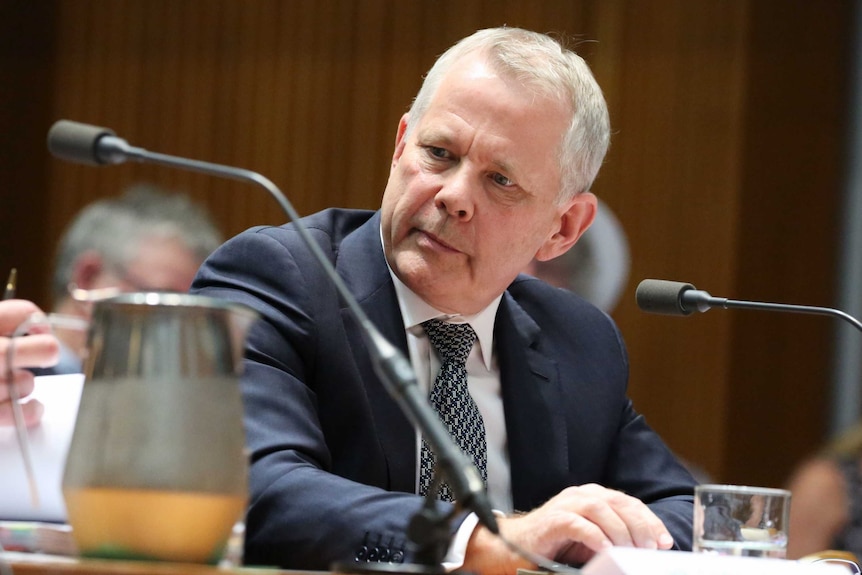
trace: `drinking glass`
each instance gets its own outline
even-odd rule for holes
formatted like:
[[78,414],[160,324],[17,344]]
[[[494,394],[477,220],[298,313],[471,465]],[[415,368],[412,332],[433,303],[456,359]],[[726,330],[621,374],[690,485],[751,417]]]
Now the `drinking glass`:
[[723,555],[758,557],[785,558],[787,543],[791,494],[788,490],[760,487],[706,484],[695,487],[693,535],[693,551]]

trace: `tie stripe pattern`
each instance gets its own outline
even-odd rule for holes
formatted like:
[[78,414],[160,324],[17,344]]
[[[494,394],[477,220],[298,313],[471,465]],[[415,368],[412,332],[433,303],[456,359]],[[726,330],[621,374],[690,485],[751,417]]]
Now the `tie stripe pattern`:
[[[468,457],[472,458],[484,482],[487,482],[487,452],[484,421],[473,398],[469,393],[467,382],[466,360],[476,339],[476,334],[469,324],[454,324],[430,319],[422,324],[429,339],[441,359],[441,366],[431,391],[430,401],[456,443]],[[420,495],[426,495],[434,477],[436,456],[423,437],[421,453],[420,480]],[[437,497],[445,501],[453,501],[454,497],[450,487],[444,482],[440,486]]]

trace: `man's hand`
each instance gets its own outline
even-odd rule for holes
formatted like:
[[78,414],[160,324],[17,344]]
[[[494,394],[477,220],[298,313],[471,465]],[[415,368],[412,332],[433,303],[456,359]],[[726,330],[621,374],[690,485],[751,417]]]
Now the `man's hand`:
[[[19,397],[25,397],[33,391],[34,377],[32,373],[22,368],[33,367],[49,367],[57,362],[59,354],[59,343],[53,335],[45,332],[44,328],[35,328],[25,337],[16,338],[12,363],[12,382],[7,377],[7,358],[12,335],[18,327],[30,317],[42,312],[34,303],[24,300],[0,301],[0,366],[0,426],[13,425],[12,411],[10,401],[10,384],[16,387]],[[21,404],[25,422],[29,427],[39,422],[44,408],[38,401],[31,401]]]
[[[641,501],[623,493],[594,484],[587,484],[566,489],[539,508],[527,514],[499,519],[502,536],[520,547],[554,561],[571,564],[583,564],[604,547],[625,546],[652,549],[669,549],[673,544],[672,537],[659,518]],[[513,574],[517,568],[531,568],[535,567],[509,550],[500,540],[480,526],[474,532],[467,549],[464,571],[476,571],[484,575]]]

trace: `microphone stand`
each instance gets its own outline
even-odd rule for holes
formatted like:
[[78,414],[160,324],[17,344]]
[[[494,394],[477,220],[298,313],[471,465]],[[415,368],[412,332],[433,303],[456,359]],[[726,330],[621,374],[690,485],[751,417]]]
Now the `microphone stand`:
[[817,315],[821,315],[839,318],[849,323],[858,330],[862,332],[862,322],[847,313],[837,309],[824,307],[766,302],[738,300],[712,296],[704,290],[691,289],[683,292],[680,297],[681,304],[687,308],[691,305],[700,312],[704,312],[714,307],[719,307],[725,309],[746,309],[768,311],[781,311]]
[[641,310],[651,313],[686,316],[696,312],[704,313],[712,308],[733,309],[743,309],[767,311],[777,311],[834,317],[846,321],[858,330],[862,332],[862,322],[842,310],[826,307],[731,299],[713,296],[707,291],[698,289],[690,283],[666,280],[643,279],[636,289],[636,303]]
[[108,129],[61,119],[53,125],[48,134],[48,147],[52,154],[65,160],[93,165],[119,164],[128,161],[157,164],[255,184],[264,188],[279,204],[295,227],[302,240],[322,267],[358,323],[371,356],[374,369],[389,393],[399,404],[404,414],[423,435],[437,456],[434,485],[430,489],[423,508],[412,518],[408,534],[420,548],[416,556],[424,563],[413,565],[376,564],[336,563],[335,569],[354,573],[359,570],[396,573],[404,572],[436,575],[444,572],[441,564],[449,543],[449,522],[454,514],[443,514],[434,502],[438,484],[437,472],[445,476],[460,505],[476,513],[481,523],[493,533],[499,534],[499,529],[485,492],[485,486],[474,464],[461,452],[420,390],[411,365],[399,350],[384,338],[367,316],[319,246],[313,239],[290,202],[273,182],[260,174],[249,170],[153,152],[131,145]]
[[408,538],[417,544],[416,559],[418,564],[441,566],[446,554],[450,535],[448,527],[456,512],[447,514],[438,506],[436,497],[440,484],[440,478],[436,468],[431,484],[425,496],[423,506],[411,519],[408,529]]

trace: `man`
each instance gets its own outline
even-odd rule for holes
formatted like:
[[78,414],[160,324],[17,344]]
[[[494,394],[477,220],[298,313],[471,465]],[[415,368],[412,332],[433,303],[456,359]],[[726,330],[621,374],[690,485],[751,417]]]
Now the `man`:
[[[572,246],[594,218],[596,198],[588,191],[607,149],[609,129],[605,102],[585,62],[550,38],[522,30],[505,28],[477,32],[445,53],[429,73],[411,109],[399,122],[389,178],[380,211],[328,210],[304,219],[307,227],[378,330],[409,357],[421,385],[435,394],[441,361],[425,334],[428,319],[445,319],[447,328],[468,322],[477,338],[463,367],[484,428],[483,448],[472,455],[486,467],[489,498],[500,512],[501,534],[522,548],[563,562],[582,563],[607,545],[690,548],[693,480],[633,409],[626,395],[627,361],[619,333],[606,315],[578,297],[518,273],[535,257],[541,260],[558,256]],[[263,318],[249,333],[243,382],[247,437],[251,457],[250,504],[246,519],[246,563],[324,570],[335,560],[413,560],[405,540],[410,517],[422,507],[427,465],[422,442],[373,371],[359,328],[293,226],[254,228],[223,245],[203,266],[191,291],[244,303],[258,310]],[[490,575],[532,566],[470,517],[458,516],[447,565]]]
[[[59,244],[52,281],[53,313],[89,320],[92,306],[86,294],[141,291],[187,291],[201,263],[222,241],[220,234],[205,212],[185,195],[167,192],[145,183],[129,187],[123,196],[100,200],[85,207],[68,227]],[[59,362],[56,366],[39,374],[80,373],[86,345],[86,331],[57,327],[54,331],[62,343]]]
[[[72,293],[105,294],[104,289],[120,292],[137,291],[187,291],[200,264],[221,243],[221,235],[204,210],[194,204],[185,195],[166,192],[145,183],[131,186],[122,197],[104,199],[88,205],[74,219],[60,241],[52,278],[53,312],[74,319],[89,320],[92,303],[74,299]],[[33,390],[34,376],[81,372],[86,340],[86,330],[67,327],[73,322],[65,321],[52,326],[43,321],[35,321],[27,337],[16,340],[14,380],[20,397],[25,399]],[[5,365],[10,337],[23,322],[45,315],[34,303],[24,300],[9,300],[0,305],[0,426],[13,424]],[[38,400],[22,401],[22,410],[27,426],[37,425],[44,408]]]

